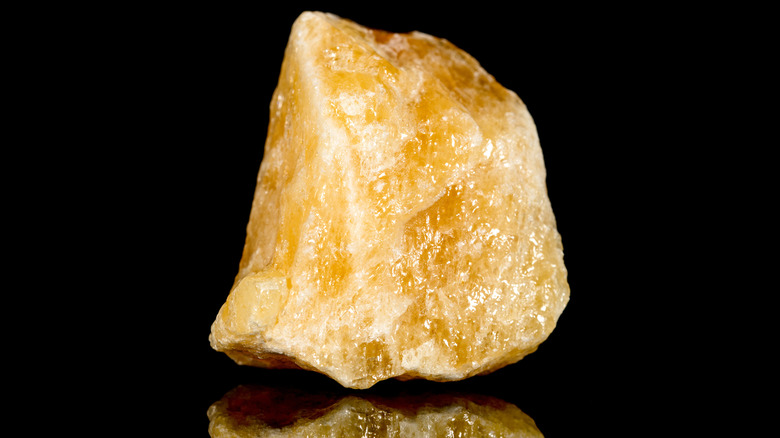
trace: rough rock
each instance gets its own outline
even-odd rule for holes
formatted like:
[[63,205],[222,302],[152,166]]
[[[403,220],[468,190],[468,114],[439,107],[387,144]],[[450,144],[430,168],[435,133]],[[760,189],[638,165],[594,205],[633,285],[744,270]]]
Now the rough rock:
[[308,392],[258,386],[238,386],[208,408],[210,437],[346,437],[485,437],[489,436],[526,438],[543,437],[533,420],[514,405],[492,397],[466,394],[404,395],[389,397],[362,395],[313,394]]
[[326,374],[349,388],[366,388],[385,378],[457,380],[494,370],[517,361],[534,350],[550,335],[570,296],[561,242],[547,193],[545,167],[536,128],[527,108],[514,92],[504,88],[469,55],[447,41],[419,32],[401,34],[369,29],[331,14],[305,11],[293,25],[270,110],[268,133],[247,229],[246,243],[235,282],[211,329],[210,344],[240,364],[274,368],[302,368]]

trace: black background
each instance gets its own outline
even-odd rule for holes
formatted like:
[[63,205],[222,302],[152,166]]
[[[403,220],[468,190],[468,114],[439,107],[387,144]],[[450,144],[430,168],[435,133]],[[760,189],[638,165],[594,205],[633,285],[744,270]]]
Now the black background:
[[[693,117],[703,88],[697,63],[707,63],[722,34],[719,27],[691,28],[708,17],[659,8],[610,9],[591,5],[557,7],[448,4],[444,11],[410,2],[346,7],[314,2],[297,2],[268,10],[205,6],[48,10],[45,17],[55,23],[60,11],[76,18],[59,24],[28,57],[42,59],[42,68],[29,70],[37,84],[41,111],[58,115],[48,128],[58,140],[49,155],[53,168],[68,159],[67,182],[47,181],[37,203],[51,202],[42,218],[58,217],[56,228],[39,233],[56,248],[77,248],[82,253],[64,281],[84,292],[55,303],[75,306],[78,313],[56,328],[73,340],[57,347],[56,357],[80,371],[76,376],[46,358],[39,376],[67,402],[76,396],[116,431],[160,427],[155,436],[207,436],[207,407],[239,384],[291,385],[318,390],[335,388],[335,382],[314,373],[242,368],[208,346],[209,329],[236,276],[268,122],[268,108],[292,22],[304,9],[332,12],[367,26],[397,32],[417,30],[447,39],[474,56],[501,84],[519,94],[537,123],[546,165],[549,194],[563,241],[572,298],[550,338],[533,355],[490,375],[453,383],[385,381],[370,390],[388,395],[399,391],[468,392],[495,396],[514,404],[532,417],[545,436],[679,434],[700,424],[691,421],[691,395],[712,390],[689,358],[697,354],[705,336],[701,325],[687,325],[699,278],[690,277],[689,249],[711,234],[702,228],[681,242],[676,234],[703,224],[686,214],[705,202],[696,168],[709,166],[702,141],[695,141],[699,121]],[[57,258],[64,263],[75,257],[62,251]]]

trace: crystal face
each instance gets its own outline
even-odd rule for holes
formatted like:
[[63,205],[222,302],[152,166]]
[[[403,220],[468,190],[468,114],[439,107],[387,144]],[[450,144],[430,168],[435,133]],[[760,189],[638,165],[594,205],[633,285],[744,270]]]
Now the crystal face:
[[529,112],[515,93],[504,88],[469,55],[447,41],[419,32],[400,34],[370,29],[330,14],[306,11],[294,22],[270,110],[270,122],[238,274],[229,295],[212,326],[210,344],[240,364],[273,368],[302,368],[326,374],[348,388],[366,388],[386,378],[456,380],[496,370],[531,353],[548,337],[570,298],[561,242],[546,189],[546,174],[537,132]]

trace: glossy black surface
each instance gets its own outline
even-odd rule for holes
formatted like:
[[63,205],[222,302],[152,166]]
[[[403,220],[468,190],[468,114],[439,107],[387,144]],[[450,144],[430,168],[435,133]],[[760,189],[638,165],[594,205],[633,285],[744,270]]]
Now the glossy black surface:
[[86,325],[73,329],[75,338],[89,337],[88,353],[76,355],[78,365],[97,386],[86,393],[92,408],[103,408],[102,420],[118,430],[158,429],[152,436],[207,436],[207,408],[240,384],[287,385],[328,391],[338,385],[322,375],[299,371],[276,371],[241,367],[208,346],[210,326],[230,288],[237,271],[268,122],[268,106],[275,87],[290,26],[301,11],[311,9],[329,11],[368,26],[394,31],[418,30],[446,38],[475,57],[500,83],[520,95],[537,124],[547,169],[548,190],[561,234],[572,297],[553,334],[537,351],[521,361],[489,375],[451,383],[385,381],[368,391],[391,394],[408,388],[436,392],[461,391],[497,397],[515,405],[532,418],[545,436],[632,436],[670,429],[665,419],[679,416],[650,401],[676,397],[667,378],[669,369],[683,379],[696,373],[678,355],[689,346],[676,343],[664,325],[681,316],[679,307],[657,305],[680,287],[670,276],[676,271],[671,260],[657,256],[656,246],[669,236],[657,231],[656,222],[665,223],[680,205],[665,196],[656,176],[676,171],[655,155],[665,136],[656,129],[668,121],[644,104],[670,98],[661,81],[680,58],[660,55],[657,21],[637,12],[614,17],[615,11],[582,5],[566,10],[520,6],[516,9],[448,5],[448,12],[414,9],[414,4],[364,4],[360,9],[313,4],[280,5],[272,11],[201,7],[154,9],[110,13],[96,25],[83,27],[83,37],[67,47],[81,47],[88,82],[89,124],[98,172],[83,183],[90,190],[101,189],[98,215],[86,217],[95,234],[104,237],[92,252],[89,277],[97,292],[83,307],[98,306]]

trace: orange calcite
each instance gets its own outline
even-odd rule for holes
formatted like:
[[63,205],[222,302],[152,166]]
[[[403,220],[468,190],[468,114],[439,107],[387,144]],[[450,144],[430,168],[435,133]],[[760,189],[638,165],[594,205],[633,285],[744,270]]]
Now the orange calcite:
[[366,388],[386,378],[449,381],[486,373],[517,361],[534,350],[549,336],[568,300],[569,290],[561,243],[546,190],[544,162],[534,122],[518,96],[500,85],[472,57],[447,41],[419,32],[400,34],[369,29],[331,14],[305,11],[293,24],[276,91],[272,97],[268,134],[248,226],[245,247],[234,286],[211,328],[210,344],[240,364],[274,368],[302,368],[326,374],[347,387]]
[[531,418],[514,405],[492,397],[465,394],[461,395],[407,395],[392,397],[370,396],[340,396],[336,394],[315,394],[288,389],[284,390],[259,386],[238,386],[208,408],[209,432],[211,437],[337,437],[512,437],[522,438],[543,437]]

